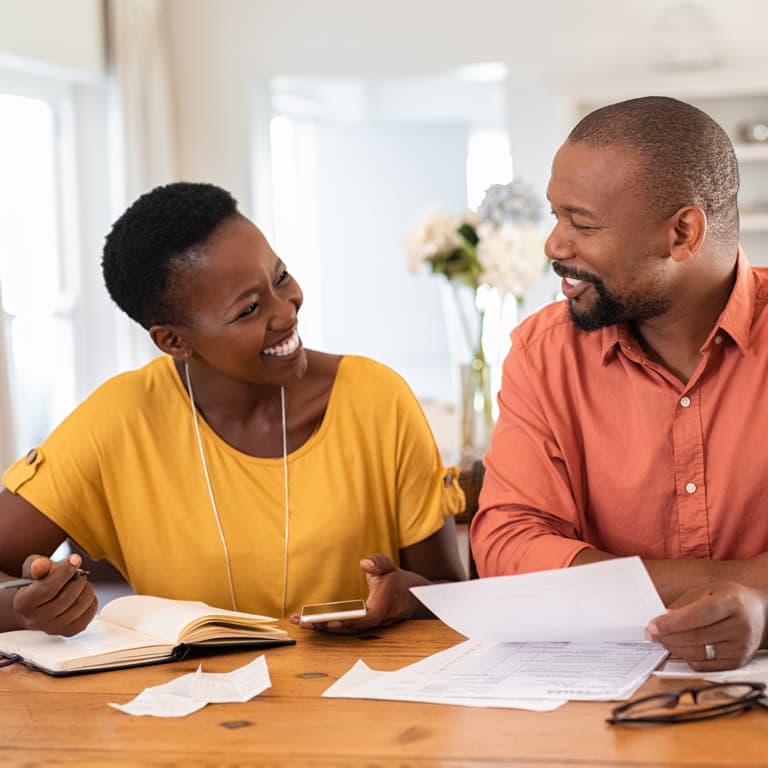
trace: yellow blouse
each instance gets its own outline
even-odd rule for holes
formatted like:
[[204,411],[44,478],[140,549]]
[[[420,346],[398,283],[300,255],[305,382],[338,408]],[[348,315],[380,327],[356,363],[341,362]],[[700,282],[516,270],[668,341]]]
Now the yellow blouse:
[[[444,516],[462,509],[464,499],[457,485],[444,486],[445,471],[424,414],[404,380],[385,366],[363,357],[345,356],[340,363],[324,419],[312,438],[288,456],[288,567],[284,575],[285,513],[283,458],[255,458],[230,447],[200,418],[201,434],[213,490],[229,555],[238,609],[273,616],[281,614],[284,577],[287,581],[287,615],[300,609],[302,604],[367,596],[366,580],[359,568],[359,558],[381,551],[398,563],[398,550],[425,539],[442,526]],[[66,531],[93,559],[105,557],[121,571],[137,592],[231,607],[225,557],[203,471],[189,400],[170,357],[162,356],[138,370],[112,378],[93,393],[27,458],[20,459],[3,475],[3,482]]]

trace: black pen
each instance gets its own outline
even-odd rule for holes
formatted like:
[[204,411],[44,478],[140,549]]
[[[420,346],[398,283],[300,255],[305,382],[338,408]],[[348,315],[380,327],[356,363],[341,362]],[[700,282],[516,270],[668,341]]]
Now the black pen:
[[[18,588],[32,584],[37,580],[29,578],[21,578],[0,582],[0,590],[14,588]],[[87,576],[90,572],[79,568],[74,575],[77,576]]]

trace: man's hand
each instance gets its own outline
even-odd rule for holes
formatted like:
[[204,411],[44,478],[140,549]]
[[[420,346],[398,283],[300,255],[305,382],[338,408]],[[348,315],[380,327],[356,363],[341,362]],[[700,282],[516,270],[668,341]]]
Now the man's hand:
[[412,572],[399,568],[386,556],[381,553],[360,560],[360,567],[365,572],[368,583],[369,593],[366,603],[367,613],[363,618],[323,623],[301,624],[299,615],[290,616],[292,622],[306,628],[345,634],[351,634],[381,626],[387,626],[398,621],[413,617],[420,611],[421,604],[409,590],[411,586],[429,583],[428,580]]
[[85,629],[97,613],[98,603],[93,586],[87,579],[76,575],[82,562],[79,555],[75,554],[58,563],[39,555],[31,555],[24,561],[23,576],[35,579],[35,583],[17,589],[13,601],[13,607],[26,628],[39,630],[52,634],[71,636]]
[[[664,645],[672,655],[682,658],[696,671],[711,671],[738,667],[748,662],[765,642],[768,628],[768,592],[732,582],[717,582],[687,591],[671,604],[667,613],[652,620],[645,631],[647,639]],[[706,648],[709,644],[714,650],[714,657],[708,660]]]

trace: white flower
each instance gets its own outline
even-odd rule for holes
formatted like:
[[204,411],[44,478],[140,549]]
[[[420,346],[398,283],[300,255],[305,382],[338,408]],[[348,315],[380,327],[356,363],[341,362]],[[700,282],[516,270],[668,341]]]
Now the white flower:
[[520,302],[535,283],[542,278],[546,261],[543,249],[543,239],[536,226],[540,218],[541,205],[530,186],[519,180],[490,186],[478,212],[466,211],[459,215],[446,215],[433,208],[427,210],[405,238],[404,243],[410,272],[419,272],[426,264],[433,274],[443,274],[450,282],[470,287],[476,292],[484,285],[515,296]]
[[500,227],[486,221],[478,227],[479,241],[477,247],[478,260],[482,269],[480,280],[502,292],[514,295],[521,300],[535,283],[542,278],[546,262],[543,237],[535,225],[531,223],[512,224],[508,223]]
[[437,256],[450,253],[461,247],[463,240],[458,230],[463,218],[455,215],[449,216],[440,212],[435,208],[429,208],[406,236],[404,246],[408,260],[409,271],[416,273],[422,268],[425,262],[431,261]]

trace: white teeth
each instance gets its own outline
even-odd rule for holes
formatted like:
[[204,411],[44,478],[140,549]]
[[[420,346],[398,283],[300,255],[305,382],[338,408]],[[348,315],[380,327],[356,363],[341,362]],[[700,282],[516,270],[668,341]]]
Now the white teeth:
[[289,338],[279,344],[267,349],[262,350],[262,354],[269,356],[273,356],[278,357],[291,355],[300,347],[300,341],[298,331],[295,329]]
[[574,278],[566,277],[565,280],[568,284],[572,286],[577,286],[582,282],[584,281],[580,280]]

